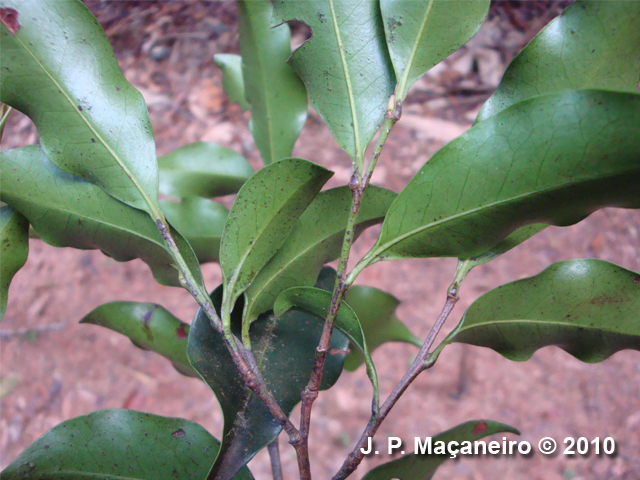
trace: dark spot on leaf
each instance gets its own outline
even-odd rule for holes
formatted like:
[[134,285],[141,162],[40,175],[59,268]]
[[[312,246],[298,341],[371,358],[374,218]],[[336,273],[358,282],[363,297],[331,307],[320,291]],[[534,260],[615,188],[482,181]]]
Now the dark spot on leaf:
[[91,142],[94,143],[97,141],[93,138],[91,138]]
[[618,303],[622,303],[628,300],[628,298],[624,298],[607,295],[600,295],[600,296],[592,298],[589,303],[595,305],[601,305],[599,306],[610,304]]
[[178,430],[172,433],[172,436],[177,438],[184,437],[185,435],[184,429],[180,428]]
[[178,339],[183,339],[188,337],[187,333],[185,329],[186,325],[185,324],[181,324],[176,330],[176,335]]
[[636,276],[638,277],[635,277],[633,281],[635,282],[633,283],[637,283],[640,282],[640,276]]
[[488,428],[486,423],[482,421],[479,421],[475,426],[473,430],[472,431],[472,435],[478,435],[484,433],[487,429]]
[[83,110],[83,107],[80,105],[78,105],[78,110],[81,111]]
[[11,34],[16,35],[21,27],[21,26],[18,20],[18,13],[15,9],[11,8],[2,8],[0,11],[0,20],[5,27],[9,30]]
[[116,87],[116,91],[120,91],[120,88],[118,87]]

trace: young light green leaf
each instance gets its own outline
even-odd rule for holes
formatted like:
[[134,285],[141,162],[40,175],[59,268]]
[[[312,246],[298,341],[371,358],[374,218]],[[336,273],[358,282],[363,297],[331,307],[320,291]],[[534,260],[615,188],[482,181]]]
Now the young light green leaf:
[[[245,293],[245,310],[244,321],[253,321],[260,314],[272,308],[274,301],[281,292],[294,286],[313,286],[323,265],[338,258],[351,205],[352,193],[348,187],[338,187],[320,193],[300,217],[288,238],[278,251],[257,275]],[[365,192],[362,202],[354,235],[356,239],[365,228],[383,221],[386,212],[396,196],[394,192],[371,185]]]
[[222,84],[225,92],[231,103],[238,103],[243,111],[248,110],[250,106],[245,97],[245,86],[242,71],[242,59],[239,55],[233,54],[217,54],[213,56],[214,63],[222,70],[223,77]]
[[8,290],[13,277],[25,263],[27,259],[29,246],[28,239],[29,224],[26,218],[9,206],[2,206],[0,209],[0,321],[2,320],[6,310],[8,295]]
[[183,198],[181,202],[160,201],[161,208],[172,226],[183,235],[192,247],[195,254],[200,264],[218,261],[220,244],[224,227],[230,211],[223,205],[204,198],[189,197]]
[[80,0],[2,0],[2,9],[13,9],[17,27],[13,32],[3,24],[0,28],[0,100],[28,115],[36,125],[42,147],[48,158],[62,170],[97,184],[113,197],[151,214],[158,213],[158,174],[154,140],[146,106],[141,94],[126,81],[122,74],[107,38],[99,23]]
[[[209,475],[209,479],[228,480],[260,450],[273,441],[281,433],[281,428],[262,401],[249,390],[237,370],[220,336],[213,330],[207,317],[199,310],[191,326],[188,345],[188,356],[193,366],[212,389],[221,405],[224,416],[224,426],[221,451]],[[316,348],[322,332],[323,319],[304,311],[293,310],[278,318],[272,315],[264,315],[252,324],[250,331],[252,350],[264,380],[285,413],[289,414],[300,400],[300,396],[312,372]],[[332,354],[325,363],[321,389],[330,388],[337,380],[341,373],[348,341],[340,332],[335,331],[331,341]],[[241,332],[242,297],[232,314],[232,329],[237,335]],[[214,305],[219,311],[222,300],[222,291],[220,286],[211,295]]]
[[[0,170],[2,177],[0,188],[0,199],[25,216],[40,238],[53,246],[86,249],[99,249],[119,262],[139,258],[149,265],[157,281],[165,285],[180,286],[178,275],[173,259],[154,222],[148,215],[117,200],[106,193],[98,186],[63,171],[50,162],[38,146],[29,146],[0,152]],[[180,234],[172,230],[172,234],[196,280],[203,283],[197,260],[190,247]]]
[[578,0],[552,21],[517,55],[507,69],[501,82],[496,91],[483,106],[476,121],[485,120],[517,102],[535,96],[549,94],[571,89],[603,89],[636,92],[640,75],[640,3],[623,1],[598,1]]
[[[198,424],[184,419],[164,417],[136,411],[119,409],[106,409],[68,420],[52,428],[31,445],[2,472],[2,480],[37,480],[45,478],[60,480],[74,480],[94,478],[129,480],[149,480],[200,479],[205,477],[219,450],[221,443]],[[254,480],[248,468],[243,468],[235,478],[239,480]]]
[[160,305],[153,303],[129,302],[111,302],[99,306],[84,317],[80,322],[105,327],[127,336],[134,344],[140,348],[153,351],[168,359],[180,373],[193,377],[199,377],[193,369],[187,357],[187,340],[190,326],[181,321]]
[[181,147],[166,155],[159,158],[160,176],[160,193],[175,198],[198,196],[208,198],[236,193],[254,172],[253,168],[243,156],[232,150],[211,142],[196,142]]
[[[274,305],[274,314],[280,317],[293,308],[298,308],[311,313],[325,320],[332,298],[332,292],[324,289],[311,287],[293,287],[282,292],[277,298]],[[378,406],[378,381],[376,369],[370,356],[363,330],[357,315],[347,303],[343,300],[335,321],[335,327],[339,329],[362,354],[365,360],[368,375],[371,381],[373,388],[374,403]]]
[[473,453],[474,442],[491,435],[508,432],[520,435],[519,431],[511,426],[490,420],[478,420],[466,422],[431,438],[431,453],[425,448],[425,454],[409,454],[376,467],[363,476],[363,480],[390,480],[394,479],[411,480],[431,480],[441,464],[451,458],[451,454],[447,452],[446,446],[455,441],[460,445],[460,453],[464,447]]
[[473,258],[494,247],[517,228],[528,224],[541,223],[565,226],[578,222],[594,211],[605,206],[640,207],[636,184],[640,179],[640,95],[616,92],[578,90],[537,97],[521,102],[477,125],[436,153],[399,195],[390,208],[377,243],[367,255],[367,261],[415,257],[451,256]]
[[[368,348],[371,353],[378,347],[387,342],[403,342],[412,344],[418,347],[422,347],[422,341],[412,333],[398,318],[395,313],[400,301],[391,294],[370,286],[354,285],[345,293],[345,300],[356,314],[360,322],[363,333],[367,341]],[[351,348],[345,362],[345,369],[352,371],[356,370],[365,360],[359,349]]]
[[640,274],[601,260],[586,259],[559,262],[552,265],[538,275],[501,286],[483,295],[471,305],[458,326],[448,337],[447,342],[458,342],[491,348],[512,360],[522,361],[527,360],[540,348],[550,345],[556,345],[584,362],[600,362],[619,350],[628,349],[640,350]]
[[448,0],[381,0],[380,5],[389,51],[398,81],[396,96],[398,100],[403,100],[412,84],[431,68],[466,43],[480,28],[488,12],[490,0],[466,0],[452,2]]
[[290,63],[305,83],[313,106],[324,120],[338,143],[350,156],[361,163],[367,146],[383,122],[387,104],[395,86],[395,78],[384,37],[384,29],[378,3],[374,0],[355,2],[347,0],[312,0],[306,1],[276,0],[274,4],[273,25],[292,20],[304,21],[312,30],[312,37],[293,53]]
[[291,156],[294,145],[304,125],[307,115],[307,94],[303,83],[287,63],[291,53],[291,41],[288,24],[271,29],[271,21],[273,6],[270,0],[238,0],[240,43],[242,58],[242,75],[244,79],[246,98],[251,107],[252,118],[250,128],[265,165]]
[[286,240],[300,216],[314,199],[333,173],[311,162],[300,159],[283,159],[260,170],[249,179],[240,190],[231,209],[225,228],[220,248],[220,260],[225,288],[225,305],[233,306],[236,300],[247,288],[261,269],[274,255]]

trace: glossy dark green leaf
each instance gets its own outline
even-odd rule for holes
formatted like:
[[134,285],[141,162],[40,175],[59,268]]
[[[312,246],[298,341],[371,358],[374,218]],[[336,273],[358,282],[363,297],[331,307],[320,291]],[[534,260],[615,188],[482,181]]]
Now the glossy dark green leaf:
[[398,82],[396,93],[398,100],[403,100],[411,86],[428,70],[466,43],[480,28],[488,12],[490,0],[465,0],[453,2],[449,0],[381,0],[380,4],[387,42]]
[[492,348],[509,359],[521,361],[528,360],[536,350],[548,345],[556,345],[581,360],[587,362],[600,362],[621,349],[640,349],[640,274],[601,260],[587,259],[558,262],[552,265],[538,275],[501,286],[483,295],[469,307],[459,325],[448,338],[448,342],[459,342]]
[[578,0],[552,21],[513,59],[496,91],[485,104],[479,113],[477,121],[486,119],[519,101],[535,96],[579,88],[619,90],[637,92],[640,75],[640,3],[633,1],[592,1]]
[[121,72],[106,35],[98,22],[80,0],[1,0],[0,8],[14,10],[16,28],[10,30],[4,24],[0,26],[0,100],[28,115],[36,125],[43,150],[50,160],[62,170],[97,184],[112,196],[132,206],[153,214],[158,212],[158,174],[154,140],[146,106],[141,94],[126,81]]
[[[224,430],[221,451],[208,478],[219,480],[228,480],[259,451],[277,438],[281,428],[260,399],[247,389],[219,335],[212,328],[208,319],[199,311],[192,324],[189,337],[188,356],[194,367],[213,390],[222,408],[224,416]],[[263,315],[251,325],[250,331],[252,350],[264,379],[283,411],[289,414],[298,402],[311,374],[317,345],[323,328],[323,319],[304,311],[291,310],[278,319],[273,315]],[[348,339],[339,332],[335,332],[331,343],[332,353],[328,356],[324,371],[322,389],[328,388],[336,382],[342,370]],[[239,334],[241,327],[242,299],[233,312],[232,323],[233,331]],[[214,305],[219,309],[222,299],[222,292],[220,287],[211,294]]]
[[[345,296],[345,300],[357,315],[367,342],[367,347],[371,353],[378,347],[387,342],[403,342],[412,344],[418,347],[422,347],[422,341],[409,330],[404,323],[399,320],[395,313],[400,301],[392,295],[376,288],[362,285],[355,285],[350,287]],[[365,360],[359,349],[351,348],[345,362],[345,369],[352,371],[356,370]]]
[[306,84],[312,104],[328,126],[337,142],[350,156],[362,161],[367,146],[383,122],[387,104],[395,86],[395,79],[384,36],[384,30],[378,2],[374,0],[355,2],[348,0],[312,0],[306,1],[276,0],[274,4],[273,25],[296,19],[305,23],[312,29],[312,37],[293,53],[290,64]]
[[[295,286],[313,286],[323,265],[339,257],[352,198],[352,191],[347,187],[338,187],[320,193],[300,217],[287,240],[273,257],[257,275],[245,293],[245,321],[252,321],[260,314],[272,308],[274,301],[282,291]],[[382,221],[396,194],[388,190],[372,186],[365,191],[354,235],[356,239],[364,229]]]
[[[107,409],[67,420],[48,431],[31,445],[2,472],[2,480],[39,480],[45,478],[59,480],[76,480],[93,478],[127,480],[151,480],[200,479],[205,478],[221,444],[200,425],[184,419],[164,417],[136,411],[116,409]],[[236,475],[236,480],[252,480],[254,476],[245,468]]]
[[[463,423],[451,429],[432,437],[431,443],[432,447],[431,454],[427,451],[423,454],[409,454],[374,468],[364,476],[362,480],[390,480],[394,479],[405,480],[431,480],[439,466],[449,459],[451,454],[446,453],[446,446],[453,442],[458,442],[461,453],[463,448],[473,448],[473,442],[498,433],[508,433],[521,434],[518,430],[508,425],[489,420],[477,420]],[[436,442],[444,442],[445,450],[435,450],[440,445]],[[421,439],[422,444],[427,440]]]
[[0,208],[0,322],[6,310],[8,295],[8,291],[12,278],[25,263],[27,259],[29,246],[28,239],[29,224],[25,217],[7,205]]
[[519,227],[535,223],[541,223],[565,226],[578,222],[594,211],[605,206],[640,207],[637,187],[640,177],[640,95],[627,93],[579,90],[537,97],[521,102],[477,125],[441,149],[420,170],[392,204],[383,224],[378,242],[367,255],[369,260],[415,257],[451,256],[470,258],[483,254]]
[[88,314],[79,322],[102,326],[127,336],[137,346],[143,349],[153,351],[170,360],[177,370],[187,376],[198,377],[187,358],[187,340],[190,326],[181,321],[160,305],[153,303],[131,302],[111,302],[101,305]]
[[160,176],[160,193],[176,198],[196,196],[207,198],[236,193],[254,172],[248,161],[240,154],[232,150],[211,142],[196,142],[181,147],[166,155],[159,158]]
[[[277,298],[274,305],[274,312],[277,316],[281,316],[291,309],[296,308],[312,313],[325,320],[332,298],[332,292],[321,288],[307,287],[293,287],[282,292]],[[378,388],[378,381],[376,369],[370,356],[364,333],[357,315],[347,303],[343,301],[337,315],[334,326],[347,336],[352,344],[359,350],[364,357],[368,375],[373,386],[375,402],[377,406]]]
[[225,306],[233,306],[238,296],[242,294],[262,268],[285,242],[300,216],[318,194],[320,190],[333,173],[311,162],[300,159],[286,159],[274,163],[260,170],[247,181],[238,193],[229,215],[220,248],[220,263],[222,270],[225,288]]
[[[157,281],[165,285],[179,286],[178,272],[174,266],[174,262],[153,220],[142,211],[131,207],[110,196],[94,184],[62,171],[50,162],[38,146],[29,146],[0,152],[0,170],[2,177],[0,188],[0,199],[24,215],[42,240],[54,246],[84,249],[99,249],[119,262],[139,258],[149,265]],[[202,282],[197,260],[190,247],[177,232],[171,231],[197,281]]]
[[271,0],[238,0],[240,43],[242,58],[242,73],[244,80],[246,98],[251,107],[252,118],[250,128],[265,165],[291,156],[293,147],[304,125],[307,115],[307,96],[304,84],[286,62],[291,55],[291,44],[289,27],[284,25],[271,29],[271,20],[273,8]]
[[243,111],[248,110],[250,106],[245,97],[245,88],[242,70],[242,59],[239,55],[231,54],[217,54],[213,56],[214,63],[222,70],[223,77],[222,84],[225,92],[231,103],[238,103]]
[[218,261],[220,244],[224,227],[230,211],[223,205],[204,198],[190,197],[183,198],[181,202],[160,201],[161,207],[166,217],[176,230],[184,236],[192,247],[200,264]]

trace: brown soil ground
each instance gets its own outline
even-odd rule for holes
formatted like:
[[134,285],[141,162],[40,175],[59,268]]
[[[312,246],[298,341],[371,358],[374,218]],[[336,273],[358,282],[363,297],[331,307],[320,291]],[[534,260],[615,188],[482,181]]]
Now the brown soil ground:
[[[98,252],[54,248],[32,239],[29,260],[11,285],[9,306],[2,328],[1,371],[0,466],[5,466],[41,434],[63,420],[102,408],[129,408],[198,421],[218,437],[222,428],[221,412],[213,395],[201,381],[183,378],[163,359],[133,347],[126,338],[95,326],[77,324],[79,319],[93,308],[109,300],[157,301],[188,322],[195,312],[194,301],[181,289],[158,286],[142,262],[117,263]],[[598,365],[583,364],[556,347],[542,349],[527,363],[514,363],[487,349],[455,345],[447,348],[434,368],[419,378],[399,403],[378,434],[383,443],[389,435],[402,437],[411,446],[415,436],[428,436],[470,419],[490,418],[521,428],[522,438],[534,443],[548,435],[560,442],[566,437],[613,437],[617,443],[617,456],[531,456],[466,458],[447,463],[435,478],[457,480],[635,480],[640,479],[640,354],[624,350]],[[221,78],[210,57],[216,52],[237,52],[236,12],[233,2],[92,2],[87,2],[107,31],[126,76],[147,98],[160,155],[193,140],[212,140],[247,154],[257,168],[260,161],[247,128],[247,117],[234,105],[229,105],[221,89]],[[401,122],[393,132],[373,179],[374,183],[399,191],[438,148],[469,127],[480,105],[494,89],[511,57],[559,10],[555,2],[503,2],[493,6],[491,19],[469,45],[436,68],[413,88]],[[462,289],[461,300],[445,330],[450,330],[463,312],[481,293],[509,281],[538,273],[553,261],[594,256],[639,271],[640,213],[608,208],[569,228],[550,228],[502,257],[471,272]],[[336,471],[368,419],[370,388],[363,370],[343,374],[336,387],[321,396],[314,411],[312,441],[315,478],[327,478]],[[430,259],[379,263],[365,272],[358,282],[386,289],[403,301],[398,314],[417,335],[424,337],[440,310],[455,269],[454,259]],[[293,154],[316,161],[336,171],[332,186],[348,182],[349,162],[317,115],[312,113]],[[374,353],[383,395],[389,392],[406,369],[416,350],[402,344],[388,344]],[[11,116],[2,149],[37,142],[37,136],[28,118],[16,113]],[[257,479],[269,479],[268,458],[263,450],[249,465]],[[294,452],[281,437],[286,479],[296,478]],[[218,265],[205,265],[204,272],[209,289],[221,281]],[[371,229],[357,242],[356,255],[362,255],[375,239],[376,229]],[[366,460],[356,477],[389,457],[381,455]],[[295,30],[294,41],[301,43],[305,31]]]

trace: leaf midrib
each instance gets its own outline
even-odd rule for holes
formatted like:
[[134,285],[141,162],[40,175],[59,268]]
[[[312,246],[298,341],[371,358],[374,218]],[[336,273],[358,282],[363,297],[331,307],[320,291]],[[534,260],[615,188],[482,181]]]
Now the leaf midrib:
[[158,215],[158,212],[150,198],[138,182],[136,178],[117,154],[85,117],[76,107],[70,96],[64,87],[55,80],[55,79],[36,56],[18,36],[13,36],[16,40],[29,54],[45,74],[53,83],[64,96],[72,107],[71,110],[77,114],[84,122],[98,140],[116,161],[125,172],[133,184],[140,193],[152,213],[159,218],[162,218],[162,214]]
[[358,118],[351,82],[350,74],[347,65],[346,59],[344,53],[344,47],[342,42],[340,30],[337,21],[334,4],[334,0],[329,0],[330,9],[331,9],[332,20],[342,66],[345,78],[353,125],[354,131],[355,153],[356,159],[359,160],[362,154],[360,150],[360,140]]
[[429,19],[434,2],[434,0],[430,0],[424,15],[417,35],[404,72],[401,80],[399,83],[398,94],[401,100],[403,99],[407,92],[406,91],[409,74],[420,43],[424,34],[425,29]]

